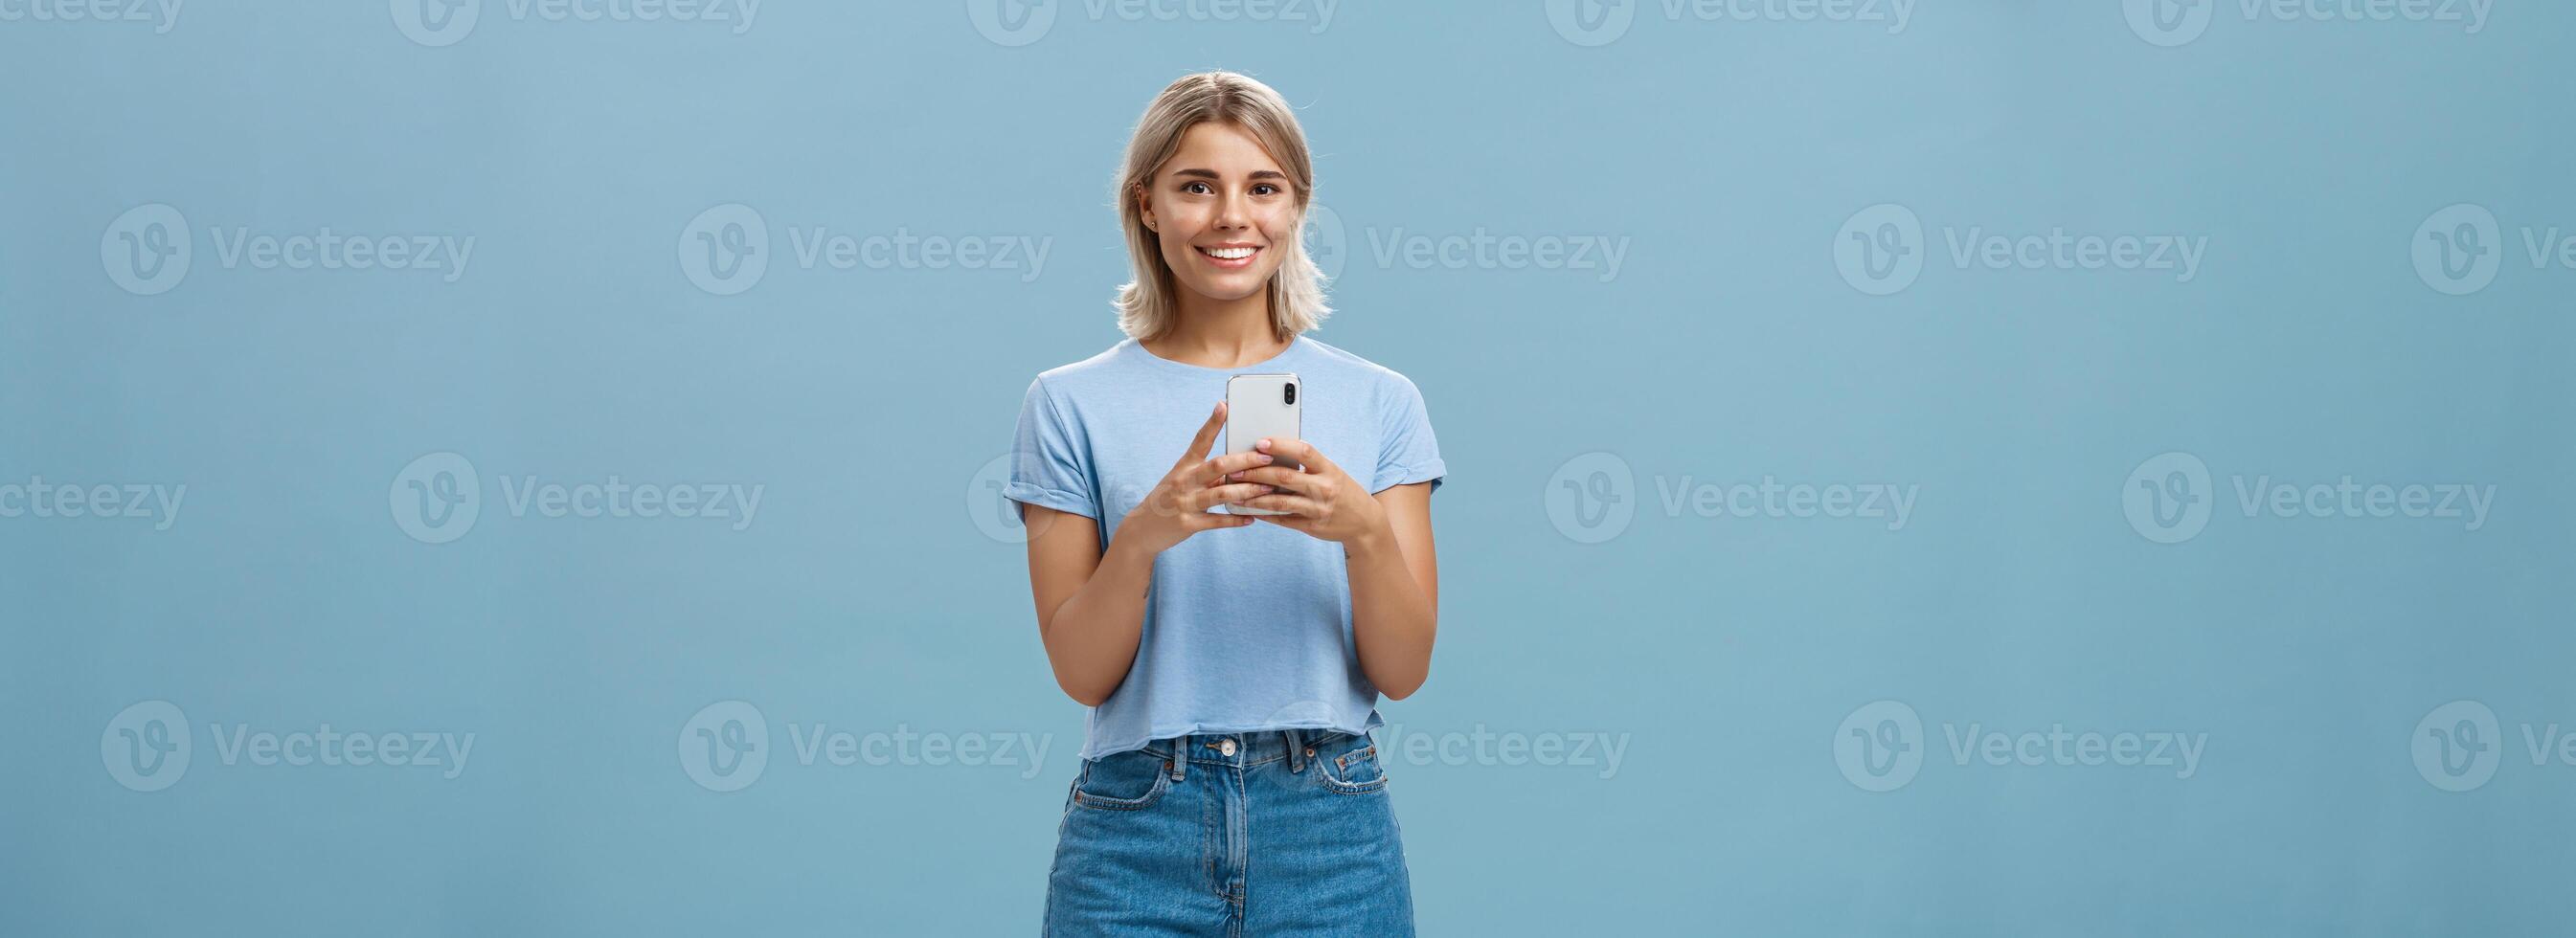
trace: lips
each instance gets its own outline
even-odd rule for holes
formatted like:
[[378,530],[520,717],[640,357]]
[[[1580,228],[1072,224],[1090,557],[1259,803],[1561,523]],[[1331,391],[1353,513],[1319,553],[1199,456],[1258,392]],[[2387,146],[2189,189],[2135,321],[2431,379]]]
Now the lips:
[[1250,245],[1226,245],[1213,247],[1203,246],[1194,246],[1194,251],[1211,265],[1223,269],[1242,269],[1250,266],[1262,248]]

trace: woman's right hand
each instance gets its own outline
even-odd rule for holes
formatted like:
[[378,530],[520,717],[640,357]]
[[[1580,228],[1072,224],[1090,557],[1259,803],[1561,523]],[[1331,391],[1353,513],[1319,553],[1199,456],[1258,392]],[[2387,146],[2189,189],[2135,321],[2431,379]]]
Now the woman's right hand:
[[1202,461],[1197,458],[1210,449],[1225,423],[1226,405],[1220,402],[1175,465],[1122,521],[1114,540],[1129,540],[1152,556],[1199,532],[1214,529],[1243,527],[1253,522],[1253,516],[1211,513],[1206,510],[1216,505],[1237,503],[1272,491],[1271,487],[1260,483],[1225,483],[1225,477],[1232,472],[1270,464],[1271,456],[1257,452],[1222,455]]

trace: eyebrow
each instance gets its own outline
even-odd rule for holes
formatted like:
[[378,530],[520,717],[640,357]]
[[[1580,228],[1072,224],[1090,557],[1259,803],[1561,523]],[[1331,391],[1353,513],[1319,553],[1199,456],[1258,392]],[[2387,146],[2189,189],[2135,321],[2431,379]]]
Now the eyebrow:
[[[1191,177],[1215,180],[1222,179],[1219,174],[1211,170],[1195,168],[1173,170],[1172,175],[1178,177]],[[1258,170],[1251,173],[1248,178],[1252,180],[1276,179],[1283,181],[1287,179],[1284,173],[1276,170]]]

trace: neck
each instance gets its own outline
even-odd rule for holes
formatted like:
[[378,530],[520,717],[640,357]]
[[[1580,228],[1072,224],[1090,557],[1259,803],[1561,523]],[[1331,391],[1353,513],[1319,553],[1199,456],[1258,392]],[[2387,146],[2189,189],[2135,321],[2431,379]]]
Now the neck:
[[1268,310],[1268,287],[1238,300],[1222,301],[1184,291],[1179,299],[1175,324],[1163,336],[1139,343],[1160,357],[1208,368],[1235,368],[1263,361],[1282,353],[1292,340],[1277,335]]

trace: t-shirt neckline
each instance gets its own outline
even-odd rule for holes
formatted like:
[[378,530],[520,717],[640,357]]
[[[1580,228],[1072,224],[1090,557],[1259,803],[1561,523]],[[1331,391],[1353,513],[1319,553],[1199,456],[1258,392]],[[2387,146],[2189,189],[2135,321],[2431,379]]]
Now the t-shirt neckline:
[[1300,334],[1292,337],[1289,344],[1270,358],[1243,366],[1228,368],[1211,368],[1167,359],[1143,348],[1140,341],[1132,337],[1123,340],[1122,344],[1131,353],[1164,368],[1191,375],[1225,375],[1257,373],[1262,369],[1277,365],[1301,351],[1310,341]]

